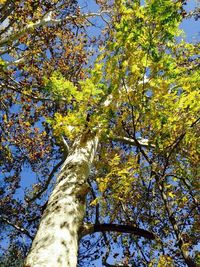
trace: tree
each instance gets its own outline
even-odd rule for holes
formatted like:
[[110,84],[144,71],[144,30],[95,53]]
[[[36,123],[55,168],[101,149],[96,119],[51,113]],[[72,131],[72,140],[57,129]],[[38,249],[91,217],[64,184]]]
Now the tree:
[[[8,235],[10,246],[7,254],[2,256],[3,264],[14,256],[25,257],[24,266],[29,267],[44,266],[77,266],[77,256],[79,248],[79,265],[85,266],[87,260],[91,261],[102,257],[102,266],[115,266],[107,261],[117,262],[123,266],[199,266],[199,256],[196,246],[199,240],[198,219],[199,214],[197,193],[199,168],[199,84],[199,44],[176,39],[182,34],[178,27],[187,14],[184,8],[185,1],[161,1],[149,0],[143,5],[138,1],[127,1],[117,0],[113,3],[97,1],[101,4],[99,13],[83,13],[76,1],[30,1],[4,1],[1,5],[2,17],[1,42],[1,109],[2,113],[1,130],[1,168],[3,173],[1,191],[1,227]],[[28,166],[36,175],[30,188],[24,192],[24,199],[17,198],[18,188],[22,186],[23,166]],[[94,25],[92,19],[97,16],[105,23],[104,36],[92,39],[86,27]],[[26,242],[26,249],[22,244],[24,234],[29,237],[30,242]],[[96,51],[96,59],[89,62],[90,55]],[[116,245],[121,246],[120,253],[115,253]]]

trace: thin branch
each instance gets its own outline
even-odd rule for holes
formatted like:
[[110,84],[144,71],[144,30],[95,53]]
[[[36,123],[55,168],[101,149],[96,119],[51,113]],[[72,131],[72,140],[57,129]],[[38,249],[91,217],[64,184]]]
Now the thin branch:
[[196,21],[197,19],[198,21],[198,19],[200,15],[200,7],[196,7],[195,9],[187,13],[184,18],[186,18],[186,19],[194,17]]
[[106,259],[107,261],[106,257],[102,263],[107,267],[134,267],[136,266],[131,264],[130,266],[130,264],[126,265],[122,264],[118,264],[116,265],[117,264],[114,265],[107,263]]
[[195,207],[200,213],[200,207],[198,199],[196,198],[192,191],[192,187],[191,186],[185,177],[178,176],[172,173],[171,175],[171,173],[165,176],[166,178],[169,177],[174,177],[178,179],[183,182],[183,183],[186,187],[187,188],[192,199]]
[[145,262],[147,266],[149,266],[149,262],[144,252],[143,251],[144,249],[140,247],[139,243],[137,242],[136,241],[136,246],[137,246]]
[[134,131],[134,133],[133,140],[134,140],[136,145],[141,153],[149,164],[152,164],[151,158],[150,160],[149,158],[141,146],[135,135],[136,134],[135,123],[135,119],[133,106],[129,97],[128,93],[129,89],[127,87],[126,83],[124,79],[122,79],[123,87],[124,87],[127,94],[129,105],[130,103],[131,109],[132,123]]
[[[95,212],[96,210],[95,215],[95,224],[99,224],[99,219],[100,215],[99,217],[100,211],[99,210],[100,206],[99,208],[99,203],[97,203],[97,205],[95,207]],[[97,197],[95,192],[92,186],[92,184],[89,178],[87,181],[90,187],[90,191],[93,198],[94,199],[98,198]]]
[[168,217],[173,229],[176,236],[177,241],[177,245],[178,245],[182,255],[188,267],[197,267],[197,266],[193,260],[185,249],[184,247],[185,243],[178,226],[176,219],[172,210],[170,204],[167,200],[167,196],[164,190],[164,185],[163,181],[160,182],[159,178],[156,174],[155,177],[156,183],[160,192]]
[[106,266],[108,266],[107,261],[107,260],[109,257],[111,249],[111,244],[109,239],[108,241],[108,239],[105,232],[102,233],[103,237],[105,243],[106,251],[102,259],[102,264]]
[[[6,88],[16,92],[20,94],[25,96],[34,100],[41,101],[49,101],[54,102],[54,100],[50,98],[45,98],[34,96],[33,94],[29,94],[20,90],[20,88],[17,88],[11,85],[7,85],[4,83],[3,82],[0,86],[0,89],[3,89],[3,87],[7,87]],[[64,101],[63,98],[62,100]]]
[[184,177],[179,177],[179,179],[183,181],[183,182],[187,188],[189,192],[189,193],[191,196],[195,206],[198,210],[200,213],[200,207],[198,199],[196,198],[192,192],[192,188],[191,187],[187,181]]
[[7,67],[8,66],[17,66],[17,65],[25,63],[25,57],[22,57],[13,61],[5,61],[7,60],[4,61]]
[[[182,141],[185,136],[187,132],[188,131],[183,132],[173,143],[173,144],[168,147],[171,147],[171,149],[166,159],[166,161],[165,165],[163,169],[163,177],[165,174],[165,172],[168,166],[170,158],[175,149],[179,146],[180,142]],[[200,120],[200,118],[197,118],[190,126],[190,128],[194,127]]]
[[41,191],[37,192],[32,198],[28,199],[26,197],[26,202],[32,202],[41,197],[41,196],[47,189],[55,173],[56,171],[57,173],[58,168],[64,163],[65,159],[65,157],[55,166],[54,167],[51,172],[47,180],[46,181],[44,186]]
[[7,224],[11,226],[23,234],[27,235],[31,240],[33,240],[33,236],[31,236],[27,229],[24,228],[19,226],[19,225],[13,223],[8,219],[5,217],[1,215],[0,214],[0,219],[2,219],[2,221],[3,221]]

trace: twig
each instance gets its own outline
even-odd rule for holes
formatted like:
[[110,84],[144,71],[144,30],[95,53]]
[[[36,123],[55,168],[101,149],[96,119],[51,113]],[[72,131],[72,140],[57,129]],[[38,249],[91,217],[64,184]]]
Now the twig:
[[5,217],[1,215],[0,214],[0,219],[14,228],[23,234],[27,235],[31,240],[33,240],[33,236],[31,236],[27,229],[24,228],[19,226],[19,225],[13,223],[8,219]]
[[64,157],[56,166],[55,165],[51,172],[47,180],[46,181],[44,186],[41,191],[37,192],[32,198],[28,199],[26,199],[26,202],[30,203],[31,202],[35,201],[36,199],[41,197],[41,196],[47,189],[55,173],[56,171],[57,173],[58,168],[64,163],[65,159]]

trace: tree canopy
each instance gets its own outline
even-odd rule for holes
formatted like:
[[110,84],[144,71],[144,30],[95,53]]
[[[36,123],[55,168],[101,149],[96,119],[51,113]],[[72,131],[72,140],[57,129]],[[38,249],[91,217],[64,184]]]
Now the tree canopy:
[[[80,231],[78,266],[157,266],[196,266],[200,265],[199,242],[199,195],[200,127],[200,98],[199,89],[200,85],[199,40],[187,42],[180,27],[182,21],[191,17],[199,18],[198,8],[188,13],[186,9],[186,1],[159,0],[134,1],[122,0],[110,1],[96,1],[95,11],[84,5],[84,1],[36,1],[8,0],[0,2],[1,21],[0,36],[0,53],[1,85],[0,107],[1,111],[0,146],[1,181],[0,192],[1,266],[21,266],[29,250],[44,212],[61,167],[70,154],[78,139],[82,145],[92,138],[98,138],[98,146],[93,159],[89,164],[87,183],[89,187],[82,194],[86,200],[86,208],[84,220],[88,228]],[[93,34],[94,29],[98,30],[98,23],[103,28],[100,34]]]

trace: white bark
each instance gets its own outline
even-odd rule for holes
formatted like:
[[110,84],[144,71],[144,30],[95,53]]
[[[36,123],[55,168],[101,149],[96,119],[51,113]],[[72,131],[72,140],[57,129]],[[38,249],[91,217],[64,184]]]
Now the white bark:
[[59,19],[57,19],[53,18],[53,16],[52,12],[47,13],[44,17],[34,23],[30,23],[23,27],[24,28],[17,31],[9,33],[10,34],[7,33],[6,37],[1,40],[0,41],[0,47],[1,47],[19,39],[22,36],[27,33],[29,33],[34,30],[38,27],[43,26],[50,24],[54,24],[55,25],[63,22],[64,21],[72,21],[78,18],[87,19],[92,17],[96,17],[98,16],[102,17],[104,13],[105,14],[111,13],[108,11],[102,11],[98,13],[92,13],[73,15],[67,16],[63,18]]
[[77,139],[71,149],[69,155],[63,165],[57,179],[56,185],[49,199],[47,207],[42,217],[40,225],[30,251],[25,262],[25,266],[30,267],[75,267],[77,264],[78,242],[78,236],[81,225],[82,225],[85,213],[85,198],[88,190],[87,183],[87,179],[90,170],[90,166],[93,161],[96,151],[98,143],[98,137],[85,137],[89,140]]

